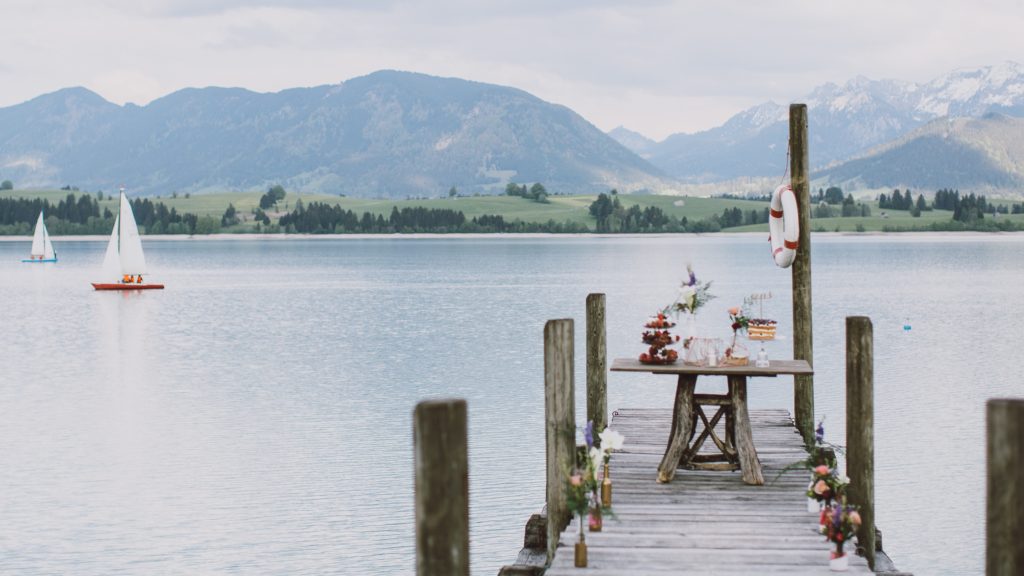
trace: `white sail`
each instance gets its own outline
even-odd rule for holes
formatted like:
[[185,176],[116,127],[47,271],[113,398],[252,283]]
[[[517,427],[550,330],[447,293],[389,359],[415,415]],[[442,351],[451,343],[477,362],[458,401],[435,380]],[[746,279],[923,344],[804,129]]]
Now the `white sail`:
[[40,215],[40,224],[43,230],[43,258],[46,260],[56,260],[56,253],[54,249],[49,235],[46,229],[45,224],[42,220],[42,212]]
[[34,259],[38,259],[43,257],[45,253],[46,236],[43,212],[41,210],[35,228],[31,251],[31,257]]
[[120,258],[120,269],[122,274],[139,275],[146,273],[146,266],[140,237],[130,204],[122,190],[120,197],[120,208],[119,213],[120,225],[118,229],[119,239],[118,251]]
[[115,218],[113,229],[106,249],[104,260],[102,266],[102,274],[104,278],[110,281],[120,280],[121,276],[121,268],[118,247],[118,236],[120,215]]

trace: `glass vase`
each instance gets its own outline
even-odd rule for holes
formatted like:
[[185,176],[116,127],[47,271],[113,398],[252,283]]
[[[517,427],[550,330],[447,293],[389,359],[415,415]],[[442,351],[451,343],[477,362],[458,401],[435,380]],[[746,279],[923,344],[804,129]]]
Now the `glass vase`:
[[680,329],[681,327],[680,333],[684,339],[691,338],[695,338],[697,335],[697,327],[695,314],[691,312],[682,312],[679,317]]

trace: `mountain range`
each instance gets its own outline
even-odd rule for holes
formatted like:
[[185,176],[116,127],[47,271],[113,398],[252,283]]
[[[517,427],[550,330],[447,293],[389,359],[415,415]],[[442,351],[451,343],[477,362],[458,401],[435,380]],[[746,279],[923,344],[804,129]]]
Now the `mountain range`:
[[[1024,171],[1017,139],[1009,127],[1017,125],[1011,118],[1024,115],[1024,67],[1011,61],[999,65],[951,72],[924,84],[857,77],[841,85],[830,83],[818,87],[800,101],[808,104],[809,148],[813,177],[824,182],[869,186],[957,187],[987,189],[1020,188]],[[716,182],[750,176],[780,177],[785,171],[789,108],[769,101],[739,113],[717,128],[692,134],[674,134],[658,143],[621,127],[608,134],[668,174],[689,183]],[[983,122],[961,122],[957,119],[984,118]]]
[[454,187],[461,193],[500,193],[508,182],[543,183],[549,190],[568,193],[642,189],[663,190],[675,183],[567,107],[547,103],[519,89],[408,72],[380,71],[338,84],[263,94],[237,88],[186,88],[142,106],[113,104],[84,88],[64,89],[0,110],[0,178],[14,180],[20,188],[71,185],[86,189],[110,189],[123,182],[139,195],[186,191],[260,189],[276,183],[302,191],[378,197],[439,196]]
[[[736,114],[721,126],[692,134],[673,134],[659,143],[621,126],[606,134],[568,108],[547,102],[514,88],[408,72],[381,71],[333,85],[260,93],[238,88],[187,88],[142,105],[116,105],[84,88],[67,88],[0,110],[0,179],[15,181],[18,188],[70,186],[109,190],[124,182],[135,194],[263,189],[278,183],[291,190],[376,197],[435,197],[455,188],[462,194],[501,192],[508,183],[542,183],[552,192],[593,193],[607,190],[704,193],[729,191],[729,181],[747,190],[766,187],[758,182],[779,180],[786,171],[789,107],[769,101]],[[967,191],[1019,191],[1024,188],[1024,141],[1020,117],[1024,116],[1024,66],[1010,61],[999,65],[951,72],[925,84],[857,77],[841,85],[826,83],[806,95],[813,185],[839,184],[848,190],[892,187],[922,189],[952,187]]]

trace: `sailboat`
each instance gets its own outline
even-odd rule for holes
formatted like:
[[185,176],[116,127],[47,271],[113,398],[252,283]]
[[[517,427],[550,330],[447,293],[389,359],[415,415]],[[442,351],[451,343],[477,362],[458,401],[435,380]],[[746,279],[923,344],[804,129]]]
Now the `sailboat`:
[[143,275],[147,271],[141,241],[131,207],[122,187],[121,187],[119,208],[103,261],[102,273],[107,281],[91,284],[97,290],[117,290],[122,291],[133,290],[164,289],[164,284],[143,283]]
[[30,258],[22,260],[22,262],[29,263],[53,263],[57,262],[57,256],[52,244],[44,222],[44,214],[41,209],[35,228]]

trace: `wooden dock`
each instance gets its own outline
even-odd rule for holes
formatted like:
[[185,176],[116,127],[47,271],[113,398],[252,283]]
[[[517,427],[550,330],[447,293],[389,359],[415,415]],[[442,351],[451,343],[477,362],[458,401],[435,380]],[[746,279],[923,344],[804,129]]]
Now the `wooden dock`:
[[[610,468],[614,486],[613,517],[606,515],[602,532],[585,531],[588,553],[588,568],[574,568],[574,543],[578,541],[578,520],[573,520],[561,536],[559,546],[545,576],[699,574],[707,576],[782,573],[793,575],[828,575],[830,544],[818,531],[818,516],[807,511],[805,493],[808,477],[805,469],[792,469],[775,478],[787,466],[806,457],[801,437],[786,410],[750,410],[753,434],[766,481],[765,486],[752,486],[742,483],[740,472],[680,470],[670,484],[656,484],[657,468],[665,449],[672,417],[670,409],[625,409],[615,412],[609,427],[625,435],[625,449],[614,454]],[[872,574],[865,560],[851,553],[849,574]]]

